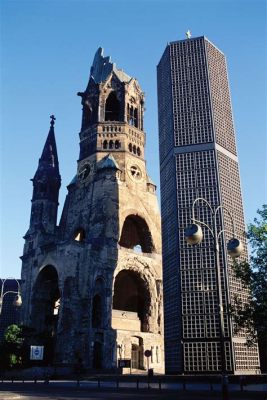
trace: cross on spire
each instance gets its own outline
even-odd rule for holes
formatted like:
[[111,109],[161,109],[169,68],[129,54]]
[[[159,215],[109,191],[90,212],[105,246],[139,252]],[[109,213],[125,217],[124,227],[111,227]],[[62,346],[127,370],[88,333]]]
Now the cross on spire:
[[56,116],[52,115],[50,117],[51,121],[50,122],[51,127],[53,127],[55,123],[56,118],[54,117]]
[[187,39],[190,39],[192,35],[191,34],[191,33],[189,29],[186,33]]

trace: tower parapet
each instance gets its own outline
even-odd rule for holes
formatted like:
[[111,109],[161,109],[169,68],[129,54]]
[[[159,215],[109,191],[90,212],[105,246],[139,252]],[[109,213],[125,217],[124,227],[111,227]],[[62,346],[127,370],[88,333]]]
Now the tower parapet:
[[103,57],[103,48],[99,48],[95,55],[88,84],[86,90],[78,93],[82,100],[83,109],[82,120],[82,125],[80,135],[80,160],[98,152],[106,152],[110,150],[120,152],[129,152],[137,157],[144,158],[145,134],[143,130],[144,100],[144,95],[136,79],[129,76],[124,72],[116,67],[116,64],[112,63],[109,57]]

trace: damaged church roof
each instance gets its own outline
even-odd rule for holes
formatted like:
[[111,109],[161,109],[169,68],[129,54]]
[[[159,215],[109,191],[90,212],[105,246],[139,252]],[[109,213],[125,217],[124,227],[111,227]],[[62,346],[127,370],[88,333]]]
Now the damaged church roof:
[[111,62],[111,57],[107,56],[108,57],[104,57],[104,51],[100,46],[96,52],[90,72],[90,77],[92,77],[96,83],[100,83],[105,81],[113,70],[121,82],[129,82],[132,78],[128,75],[122,70],[117,68],[115,63]]

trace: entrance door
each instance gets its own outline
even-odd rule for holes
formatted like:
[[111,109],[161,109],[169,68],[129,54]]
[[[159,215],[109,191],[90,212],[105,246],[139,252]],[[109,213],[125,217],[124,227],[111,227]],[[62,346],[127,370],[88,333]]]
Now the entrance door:
[[131,358],[132,362],[132,368],[135,369],[139,369],[140,367],[140,357],[139,346],[135,345],[137,344],[132,344]]
[[99,342],[94,342],[93,359],[93,368],[100,369],[102,366],[102,344]]

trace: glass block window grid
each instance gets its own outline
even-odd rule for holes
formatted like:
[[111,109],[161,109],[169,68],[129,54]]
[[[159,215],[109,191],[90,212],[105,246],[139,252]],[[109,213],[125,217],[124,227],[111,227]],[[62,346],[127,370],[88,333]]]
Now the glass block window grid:
[[244,343],[236,343],[235,341],[234,345],[235,367],[236,370],[239,370],[244,371],[254,369],[259,370],[259,361],[258,348],[255,344],[255,346],[247,346],[247,344],[243,342]]
[[208,371],[220,371],[221,367],[220,347],[220,343],[216,342],[185,342],[184,345],[184,368],[185,372]]
[[213,141],[213,133],[207,69],[205,54],[205,49],[204,40],[201,38],[193,42],[189,41],[185,42],[178,42],[170,44],[170,59],[172,84],[174,139],[175,146],[181,146],[185,145],[210,142]]
[[229,151],[236,155],[236,150],[235,135],[232,116],[232,112],[229,87],[228,82],[227,68],[226,65],[225,56],[208,41],[205,41],[207,52],[207,57],[212,103],[216,142]]
[[171,149],[173,145],[173,136],[169,134],[173,129],[173,115],[172,96],[169,95],[172,91],[171,74],[169,67],[169,60],[170,58],[169,49],[167,48],[157,68],[158,94],[159,101],[158,102],[159,126],[161,134],[159,138],[159,145],[161,149],[160,156],[160,162],[162,162],[168,154]]
[[[164,235],[170,236],[170,232],[175,235],[175,240],[166,240],[167,255],[164,256],[164,239],[163,244],[164,275],[170,280],[174,277],[179,286],[175,288],[177,307],[181,325],[178,332],[172,332],[172,340],[177,334],[177,340],[183,341],[184,371],[221,371],[220,353],[221,349],[216,272],[215,268],[214,241],[206,228],[203,229],[204,237],[203,242],[196,247],[191,247],[185,242],[184,229],[191,223],[191,209],[193,201],[199,197],[205,198],[214,208],[221,204],[229,209],[235,220],[237,235],[241,238],[245,229],[234,133],[229,89],[225,58],[223,54],[205,38],[201,37],[172,43],[167,48],[159,66],[166,68],[165,73],[161,69],[162,89],[159,93],[159,102],[163,107],[159,113],[161,168],[162,222]],[[219,256],[224,316],[225,354],[227,370],[235,369],[238,362],[238,354],[233,353],[233,335],[235,342],[241,343],[244,337],[244,332],[235,333],[235,326],[228,313],[228,306],[236,294],[245,302],[248,295],[247,289],[241,286],[233,272],[231,258],[227,256],[225,243],[231,238],[232,224],[227,212],[218,212],[217,226],[228,231],[220,237],[220,251]],[[210,211],[199,202],[195,208],[197,218],[209,224],[211,220]],[[191,145],[205,144],[215,142],[231,153],[227,154],[217,146],[215,150],[199,151],[199,147],[184,148]],[[172,314],[164,313],[169,322],[174,315],[173,309],[169,309]],[[175,154],[175,171],[173,167],[173,152],[179,152]],[[166,296],[174,296],[171,289]],[[171,198],[177,189],[175,201]],[[176,176],[176,188],[172,185]],[[233,357],[235,361],[234,367],[231,363]],[[246,260],[246,251],[242,258]],[[161,126],[164,134],[161,136]],[[179,150],[172,148],[179,146]]]
[[[177,198],[179,228],[179,242],[180,246],[179,257],[181,287],[183,339],[187,340],[200,338],[208,340],[216,339],[220,346],[220,326],[215,254],[214,253],[214,241],[209,231],[203,227],[204,238],[201,244],[196,247],[189,246],[185,241],[184,228],[191,223],[191,209],[193,201],[198,197],[205,197],[214,208],[219,204],[218,182],[215,153],[211,150],[198,152],[176,154]],[[223,253],[220,252],[219,257],[221,268],[221,280],[224,311],[224,337],[229,337],[229,330],[227,301]],[[195,205],[196,218],[212,226],[212,215],[209,209],[202,201]],[[218,212],[217,221],[218,231],[222,226],[222,216]],[[220,248],[224,250],[224,243],[222,239]],[[217,371],[218,363],[212,371]],[[220,347],[216,348],[220,354]],[[209,367],[214,366],[212,362]]]

